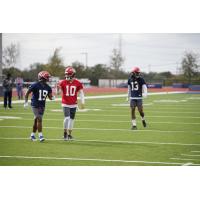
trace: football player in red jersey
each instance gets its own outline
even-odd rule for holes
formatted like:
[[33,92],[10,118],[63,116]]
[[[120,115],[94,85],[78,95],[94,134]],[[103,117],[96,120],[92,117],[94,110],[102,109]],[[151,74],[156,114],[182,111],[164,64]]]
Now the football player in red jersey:
[[72,135],[72,131],[74,123],[75,116],[77,107],[77,98],[78,92],[80,95],[81,105],[81,109],[85,108],[84,107],[85,101],[84,96],[83,87],[82,83],[75,78],[76,71],[75,70],[73,67],[67,67],[65,71],[65,80],[61,80],[59,84],[59,86],[62,92],[62,104],[64,115],[64,119],[63,123],[64,127],[64,140],[70,140],[73,138]]

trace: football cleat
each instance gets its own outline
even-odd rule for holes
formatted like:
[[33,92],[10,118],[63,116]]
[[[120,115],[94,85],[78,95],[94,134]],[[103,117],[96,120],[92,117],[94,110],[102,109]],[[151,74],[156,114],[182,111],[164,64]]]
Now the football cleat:
[[68,136],[68,140],[73,140],[73,138],[71,134],[69,135]]
[[39,137],[40,142],[42,142],[46,139],[42,136]]
[[33,135],[29,138],[33,141],[36,141],[37,140],[35,136]]
[[133,130],[137,130],[137,126],[132,126],[131,130],[132,129]]
[[63,137],[64,141],[67,141],[68,139],[67,133],[64,132],[64,136]]
[[147,125],[145,120],[142,120],[142,123],[145,128]]

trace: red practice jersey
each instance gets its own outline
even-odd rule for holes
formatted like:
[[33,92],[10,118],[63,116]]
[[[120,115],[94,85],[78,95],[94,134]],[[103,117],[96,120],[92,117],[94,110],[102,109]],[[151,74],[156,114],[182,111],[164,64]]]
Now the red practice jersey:
[[76,79],[72,79],[74,80],[64,80],[60,81],[59,85],[62,91],[62,104],[64,104],[63,106],[67,105],[72,106],[77,104],[77,95],[80,90],[83,89],[83,86],[81,82]]

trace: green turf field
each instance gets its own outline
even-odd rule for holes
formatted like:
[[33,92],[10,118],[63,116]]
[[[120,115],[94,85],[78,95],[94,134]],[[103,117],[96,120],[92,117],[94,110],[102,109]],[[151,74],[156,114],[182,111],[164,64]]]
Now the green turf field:
[[[86,99],[86,112],[77,111],[75,125],[73,133],[75,141],[62,141],[63,133],[62,127],[63,125],[63,114],[61,109],[60,102],[47,102],[43,125],[43,133],[46,139],[44,143],[30,141],[29,136],[31,132],[33,120],[33,115],[30,108],[25,110],[22,104],[13,104],[14,109],[5,111],[1,104],[0,115],[0,166],[6,165],[21,166],[38,166],[42,165],[47,166],[59,166],[64,165],[69,166],[97,166],[124,166],[170,166],[193,165],[200,165],[200,94],[169,94],[165,95],[153,95],[144,100],[144,109],[148,127],[143,129],[140,118],[137,112],[137,119],[138,131],[131,130],[130,116],[130,112],[127,101],[125,103],[125,97],[100,99]],[[19,117],[12,119],[1,119],[6,116],[9,117]]]

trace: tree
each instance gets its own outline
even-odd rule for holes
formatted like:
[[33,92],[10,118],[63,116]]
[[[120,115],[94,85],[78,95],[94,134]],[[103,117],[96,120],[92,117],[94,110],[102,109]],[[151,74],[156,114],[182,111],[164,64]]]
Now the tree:
[[17,45],[12,43],[11,44],[11,45],[4,48],[3,51],[2,62],[4,67],[6,68],[15,67],[17,60],[17,59],[19,55],[19,49]]
[[115,69],[117,71],[121,70],[120,69],[120,68],[124,62],[125,59],[122,57],[120,51],[116,50],[118,49],[113,49],[113,53],[112,51],[113,55],[110,57],[111,61],[110,64],[111,68]]
[[72,67],[76,70],[76,74],[77,78],[84,78],[85,75],[84,70],[84,65],[78,61],[74,61],[76,62],[72,62]]
[[98,85],[98,80],[102,78],[108,78],[109,72],[108,74],[108,69],[104,66],[106,65],[100,64],[99,64],[95,65],[95,66],[91,68],[91,72],[89,76],[90,81],[91,79],[91,84],[94,85]]
[[25,79],[23,80],[30,81],[37,81],[38,77],[38,73],[41,71],[47,71],[47,66],[41,63],[34,63],[30,65],[30,70],[24,70],[22,74],[22,77]]
[[186,77],[189,83],[191,83],[192,77],[198,72],[198,68],[200,67],[197,62],[198,62],[198,60],[199,56],[197,54],[190,52],[186,52],[183,58],[182,63],[182,68],[184,76]]
[[63,77],[64,73],[64,68],[63,59],[59,54],[60,50],[61,50],[60,48],[56,48],[53,54],[49,59],[48,63],[47,64],[47,70],[52,76],[56,76]]
[[7,75],[8,74],[9,74],[13,77],[11,78],[15,78],[19,76],[22,76],[22,73],[20,69],[12,67],[8,68],[4,68],[3,70],[3,74]]

